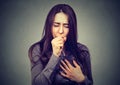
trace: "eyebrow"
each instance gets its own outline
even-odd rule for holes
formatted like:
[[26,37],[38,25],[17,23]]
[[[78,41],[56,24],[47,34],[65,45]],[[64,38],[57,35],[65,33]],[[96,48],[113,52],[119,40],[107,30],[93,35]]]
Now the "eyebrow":
[[[61,24],[58,22],[53,22],[53,23],[57,24]],[[68,23],[63,23],[64,25],[68,25]]]

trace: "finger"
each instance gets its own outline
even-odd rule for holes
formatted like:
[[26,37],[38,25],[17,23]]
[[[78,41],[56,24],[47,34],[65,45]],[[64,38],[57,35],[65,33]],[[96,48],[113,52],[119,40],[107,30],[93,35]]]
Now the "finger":
[[78,67],[79,66],[75,60],[73,60],[73,63],[75,67]]
[[59,47],[65,45],[61,43],[56,43],[56,47],[57,45]]
[[61,41],[61,40],[64,41],[64,38],[59,36],[60,37],[55,37],[56,40]]
[[60,64],[61,69],[67,74],[68,73],[66,69],[61,65]]
[[64,45],[64,41],[54,41],[53,44],[57,46],[57,45],[61,44]]
[[61,49],[62,51],[63,47],[63,44],[58,44],[60,45],[56,46],[59,50]]
[[54,43],[51,43],[56,46],[61,46],[62,45],[63,47],[64,43],[63,41],[54,41]]
[[60,74],[63,76],[68,78],[68,76],[64,73],[60,71]]
[[65,42],[67,38],[63,36],[60,38],[62,38],[64,42]]
[[64,39],[64,43],[67,39],[67,37],[62,38]]
[[64,39],[63,38],[59,36],[60,37],[55,37],[53,40],[56,42],[60,41],[64,42]]
[[56,41],[57,44],[64,44],[64,41]]
[[65,74],[65,73],[61,71],[60,74],[64,77],[69,78],[67,79],[71,79],[71,76],[69,74]]
[[70,71],[70,69],[69,68],[63,60],[61,60],[62,63],[67,70]]
[[71,68],[72,68],[72,66],[66,58],[65,61],[68,67]]

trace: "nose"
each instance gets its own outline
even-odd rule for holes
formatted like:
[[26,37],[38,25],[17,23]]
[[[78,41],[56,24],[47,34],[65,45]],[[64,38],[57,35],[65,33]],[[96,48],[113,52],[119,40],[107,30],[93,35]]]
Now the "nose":
[[59,33],[62,34],[64,31],[64,29],[62,25],[61,25],[59,29]]

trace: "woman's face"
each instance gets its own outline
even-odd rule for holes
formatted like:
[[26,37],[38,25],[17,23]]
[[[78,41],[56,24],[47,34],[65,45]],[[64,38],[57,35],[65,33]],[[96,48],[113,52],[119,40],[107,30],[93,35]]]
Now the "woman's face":
[[66,37],[66,39],[69,32],[68,18],[68,17],[65,13],[61,12],[60,12],[56,14],[53,22],[52,28],[52,32],[53,38],[58,37]]

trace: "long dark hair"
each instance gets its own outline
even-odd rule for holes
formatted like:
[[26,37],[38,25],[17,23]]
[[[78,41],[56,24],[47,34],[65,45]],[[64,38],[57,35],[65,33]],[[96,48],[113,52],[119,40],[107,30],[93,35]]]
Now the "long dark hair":
[[48,61],[52,53],[52,48],[51,41],[53,38],[51,30],[55,15],[61,11],[62,9],[62,12],[66,14],[68,17],[69,28],[69,32],[67,37],[67,41],[65,43],[65,50],[69,51],[74,56],[77,58],[79,56],[80,58],[80,54],[78,50],[77,41],[77,24],[76,15],[74,11],[69,5],[65,4],[58,4],[56,5],[52,8],[48,14],[45,22],[44,29],[42,35],[42,39],[38,42],[33,45],[32,46],[30,50],[29,54],[31,54],[33,47],[37,44],[41,45],[40,46],[40,49],[42,57],[39,59],[42,60],[43,64],[47,64]]

